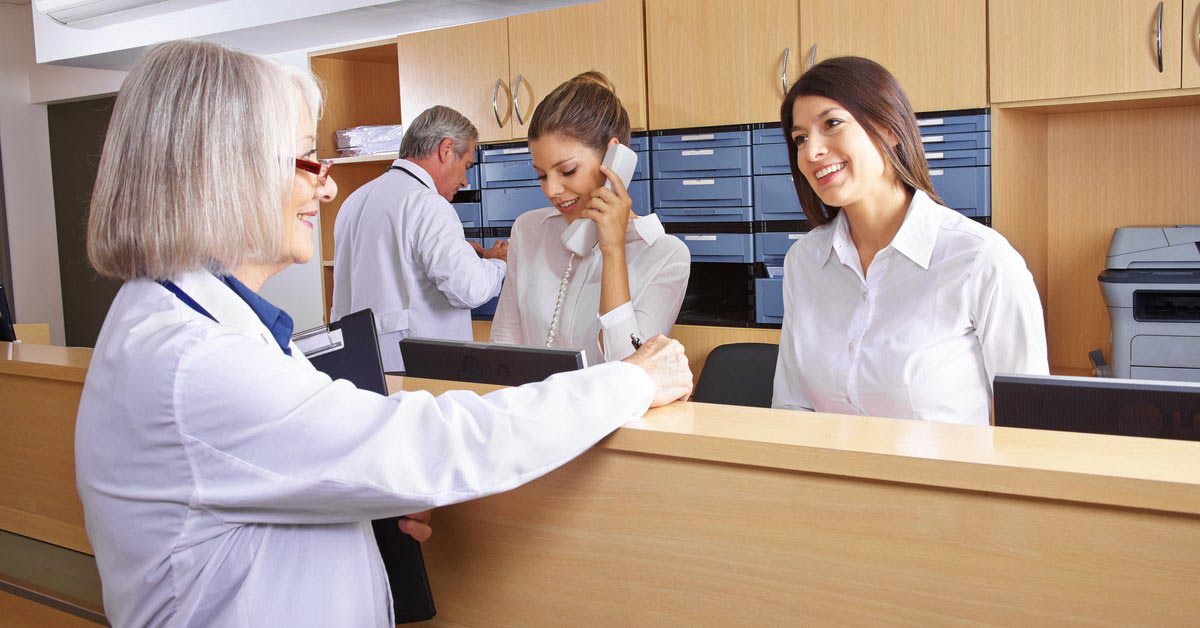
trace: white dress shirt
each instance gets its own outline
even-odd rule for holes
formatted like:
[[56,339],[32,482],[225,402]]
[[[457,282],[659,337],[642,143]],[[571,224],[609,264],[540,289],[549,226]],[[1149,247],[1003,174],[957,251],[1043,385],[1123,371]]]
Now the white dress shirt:
[[875,256],[865,278],[845,213],[798,239],[786,255],[784,275],[784,321],[774,385],[773,407],[979,425],[988,425],[993,377],[998,373],[1048,374],[1047,348],[1041,304],[1032,277],[1021,257],[1000,234],[932,201],[925,193],[917,190],[894,241]]
[[[690,251],[677,237],[666,234],[658,217],[653,214],[630,221],[627,231],[625,248],[631,300],[600,317],[599,312],[602,272],[602,256],[598,244],[587,258],[574,257],[572,272],[563,302],[559,325],[552,346],[585,350],[589,364],[623,359],[634,352],[631,335],[643,341],[656,335],[669,333],[680,310],[690,272]],[[509,273],[500,297],[491,330],[491,342],[544,346],[554,312],[564,272],[572,255],[560,242],[568,223],[557,209],[550,207],[526,212],[518,217],[512,229],[508,252]],[[603,330],[603,347],[599,339]]]
[[370,520],[425,510],[511,489],[565,463],[623,423],[642,415],[653,397],[654,384],[641,368],[622,362],[554,376],[545,382],[479,395],[470,392],[373,394],[317,372],[294,346],[288,358],[250,307],[218,278],[204,272],[185,275],[176,283],[219,322],[210,321],[152,280],[126,282],[112,304],[94,350],[79,407],[75,442],[77,485],[102,582],[105,612],[114,626],[392,626],[392,600]]
[[499,293],[507,267],[503,260],[481,259],[465,239],[462,224],[452,206],[438,194],[431,176],[419,166],[405,159],[396,159],[392,165],[408,169],[416,178],[394,168],[356,190],[341,205],[334,225],[334,278],[331,322],[365,308],[373,309],[385,371],[404,371],[398,342],[405,337],[412,336],[472,341],[470,310],[487,302]]

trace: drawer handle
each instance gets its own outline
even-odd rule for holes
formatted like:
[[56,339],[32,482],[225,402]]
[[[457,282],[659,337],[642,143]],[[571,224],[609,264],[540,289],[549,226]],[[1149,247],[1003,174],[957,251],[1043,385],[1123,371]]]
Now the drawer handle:
[[715,134],[707,133],[709,134],[696,134],[684,135],[680,137],[680,141],[684,142],[701,141],[708,141],[715,140]]
[[811,69],[815,64],[816,55],[818,46],[814,43],[812,47],[810,52],[810,56],[808,62],[808,69]]
[[942,176],[944,173],[944,171],[940,169],[933,169],[929,170],[929,172],[930,177],[938,176]]
[[702,156],[709,156],[714,155],[714,149],[696,149],[692,150],[685,150],[681,151],[681,157]]
[[944,141],[944,136],[922,136],[921,140],[923,144],[924,143],[935,143]]
[[1163,74],[1163,45],[1162,41],[1163,35],[1163,1],[1160,0],[1157,6],[1157,19],[1156,42],[1157,62],[1158,72]]
[[718,236],[714,235],[685,235],[684,237],[685,241],[716,241]]
[[685,186],[702,186],[715,185],[715,179],[691,179],[689,180],[682,180],[681,184]]
[[787,91],[787,70],[790,54],[790,47],[786,47],[784,51],[781,66],[781,74],[780,76],[782,92],[786,95]]
[[523,81],[523,75],[518,75],[514,81],[513,96],[513,101],[514,111],[519,125],[524,126],[525,124],[521,116],[520,110],[519,99],[520,86]]
[[944,158],[944,153],[940,152],[934,153],[925,153],[926,160],[939,159]]
[[498,105],[497,101],[498,95],[498,91],[501,85],[501,79],[498,78],[495,83],[492,98],[492,107],[496,122],[499,128],[503,128],[503,126],[498,109]]

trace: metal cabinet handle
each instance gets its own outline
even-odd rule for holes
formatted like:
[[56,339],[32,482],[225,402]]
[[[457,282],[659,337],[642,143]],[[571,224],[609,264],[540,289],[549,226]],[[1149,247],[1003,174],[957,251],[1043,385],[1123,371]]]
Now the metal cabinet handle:
[[524,122],[520,113],[519,96],[521,83],[523,82],[523,75],[519,75],[514,79],[513,94],[513,101],[514,111],[519,125],[524,126]]
[[786,47],[783,53],[783,57],[781,65],[781,73],[780,77],[782,90],[785,95],[788,91],[787,84],[787,70],[790,53],[790,47]]
[[496,122],[499,128],[503,128],[503,124],[500,117],[497,100],[498,96],[498,91],[501,85],[501,79],[498,78],[495,83],[492,98],[492,107]]
[[811,69],[815,64],[815,60],[817,52],[817,44],[813,44],[811,50],[807,69]]
[[1163,73],[1163,1],[1160,0],[1157,7],[1157,24],[1156,39],[1157,65],[1159,73]]

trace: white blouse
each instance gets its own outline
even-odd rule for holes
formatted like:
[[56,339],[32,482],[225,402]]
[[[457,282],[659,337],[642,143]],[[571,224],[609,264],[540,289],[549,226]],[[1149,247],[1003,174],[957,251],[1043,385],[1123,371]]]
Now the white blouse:
[[784,320],[774,385],[773,407],[980,425],[988,425],[993,377],[998,373],[1049,374],[1042,306],[1031,275],[1022,258],[1000,234],[932,201],[924,192],[917,191],[894,241],[876,255],[864,277],[845,213],[798,239],[786,255],[784,275]]
[[[631,300],[600,317],[599,313],[602,267],[602,256],[597,245],[590,257],[572,259],[573,268],[564,298],[559,323],[552,346],[584,349],[589,364],[622,359],[635,352],[630,335],[644,341],[655,335],[669,333],[680,310],[690,272],[690,251],[678,238],[666,234],[657,216],[650,215],[630,221],[626,237],[626,252]],[[491,342],[544,346],[554,312],[562,279],[571,254],[560,242],[568,223],[557,209],[550,207],[527,212],[518,217],[512,229],[508,252],[508,270],[492,325]],[[599,338],[603,330],[603,347]]]

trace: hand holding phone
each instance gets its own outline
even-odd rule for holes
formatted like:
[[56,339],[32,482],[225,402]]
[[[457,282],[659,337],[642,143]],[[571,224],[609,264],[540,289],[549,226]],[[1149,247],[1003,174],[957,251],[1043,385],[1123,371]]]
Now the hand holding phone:
[[[587,257],[591,252],[598,242],[598,232],[596,223],[592,220],[582,218],[573,222],[562,235],[563,245],[574,254],[581,257]],[[637,164],[637,154],[627,146],[619,143],[610,145],[601,164],[619,177],[627,188]],[[611,181],[606,181],[604,185],[610,190],[614,190]]]

